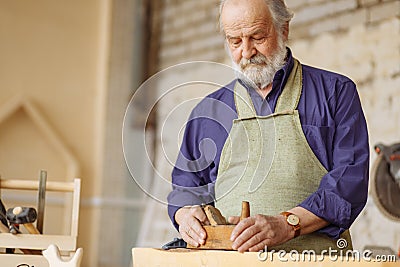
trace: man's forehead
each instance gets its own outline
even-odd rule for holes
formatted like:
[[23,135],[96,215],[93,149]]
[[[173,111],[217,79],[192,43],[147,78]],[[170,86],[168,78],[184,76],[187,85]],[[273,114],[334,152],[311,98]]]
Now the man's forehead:
[[241,0],[228,0],[225,4],[222,10],[221,15],[221,20],[224,31],[231,30],[238,30],[246,28],[263,27],[267,25],[272,23],[272,18],[270,14],[269,10],[264,0],[251,0],[247,1]]
[[233,37],[248,36],[252,36],[260,34],[264,35],[269,33],[271,29],[270,25],[264,22],[260,21],[260,23],[256,23],[248,26],[239,24],[237,25],[225,25],[224,28],[224,32],[227,38]]

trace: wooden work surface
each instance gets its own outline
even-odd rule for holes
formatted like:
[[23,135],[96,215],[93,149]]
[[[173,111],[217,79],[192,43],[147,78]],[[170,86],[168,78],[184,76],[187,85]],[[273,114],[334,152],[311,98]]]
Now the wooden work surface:
[[[254,252],[240,253],[233,251],[201,250],[178,249],[166,251],[160,249],[146,248],[132,248],[133,262],[133,267],[218,267],[224,267],[241,266],[245,267],[272,266],[287,266],[306,267],[311,266],[320,267],[324,266],[335,267],[343,266],[352,267],[360,267],[364,266],[375,267],[400,267],[400,262],[383,263],[377,262],[368,262],[364,261],[356,262],[351,262],[341,261],[340,256],[337,261],[333,261],[326,257],[321,261],[307,261],[299,262],[290,260],[287,254],[285,258],[289,261],[285,262],[280,261],[276,253],[274,255],[268,254],[268,258],[265,262],[258,259],[258,253]],[[273,260],[271,262],[271,256],[273,256]]]

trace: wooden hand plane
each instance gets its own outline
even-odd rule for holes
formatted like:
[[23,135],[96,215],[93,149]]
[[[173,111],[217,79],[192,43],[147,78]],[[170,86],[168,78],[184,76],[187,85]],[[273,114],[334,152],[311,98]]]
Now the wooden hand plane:
[[[211,205],[206,205],[203,209],[211,225],[203,225],[207,235],[205,242],[205,244],[195,247],[188,244],[186,248],[199,249],[203,249],[226,250],[232,250],[232,243],[233,243],[230,239],[231,234],[236,225],[232,224],[228,224],[226,220],[222,215],[220,211]],[[250,216],[250,209],[249,202],[243,201],[242,204],[242,209],[240,219],[241,220]]]

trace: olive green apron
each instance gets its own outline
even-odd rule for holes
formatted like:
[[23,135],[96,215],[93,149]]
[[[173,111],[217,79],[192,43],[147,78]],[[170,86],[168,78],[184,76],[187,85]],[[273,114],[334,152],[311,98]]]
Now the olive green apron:
[[[275,215],[293,208],[297,206],[309,196],[318,189],[321,178],[328,172],[317,158],[309,146],[302,129],[297,108],[302,90],[302,65],[295,59],[295,64],[276,106],[275,113],[268,116],[257,116],[251,99],[248,92],[238,81],[234,89],[235,103],[239,119],[233,120],[233,125],[222,151],[218,174],[215,186],[216,200],[215,204],[225,216],[240,216],[242,201],[250,201],[251,215],[261,214],[268,215]],[[300,236],[272,249],[283,249],[287,251],[295,250],[299,251],[308,250],[313,250],[318,253],[325,249],[337,249],[336,240],[317,233]],[[341,236],[347,240],[347,249],[352,249],[349,231],[347,231]]]

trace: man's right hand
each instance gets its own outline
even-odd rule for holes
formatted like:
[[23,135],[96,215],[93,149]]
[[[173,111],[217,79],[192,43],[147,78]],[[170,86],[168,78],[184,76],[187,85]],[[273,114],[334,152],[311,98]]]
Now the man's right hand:
[[179,231],[182,237],[186,242],[195,247],[199,247],[199,244],[204,244],[206,237],[206,233],[202,225],[208,225],[210,224],[208,220],[206,215],[203,210],[200,206],[193,206],[189,207],[183,207],[178,210],[175,214],[175,220],[179,226]]

